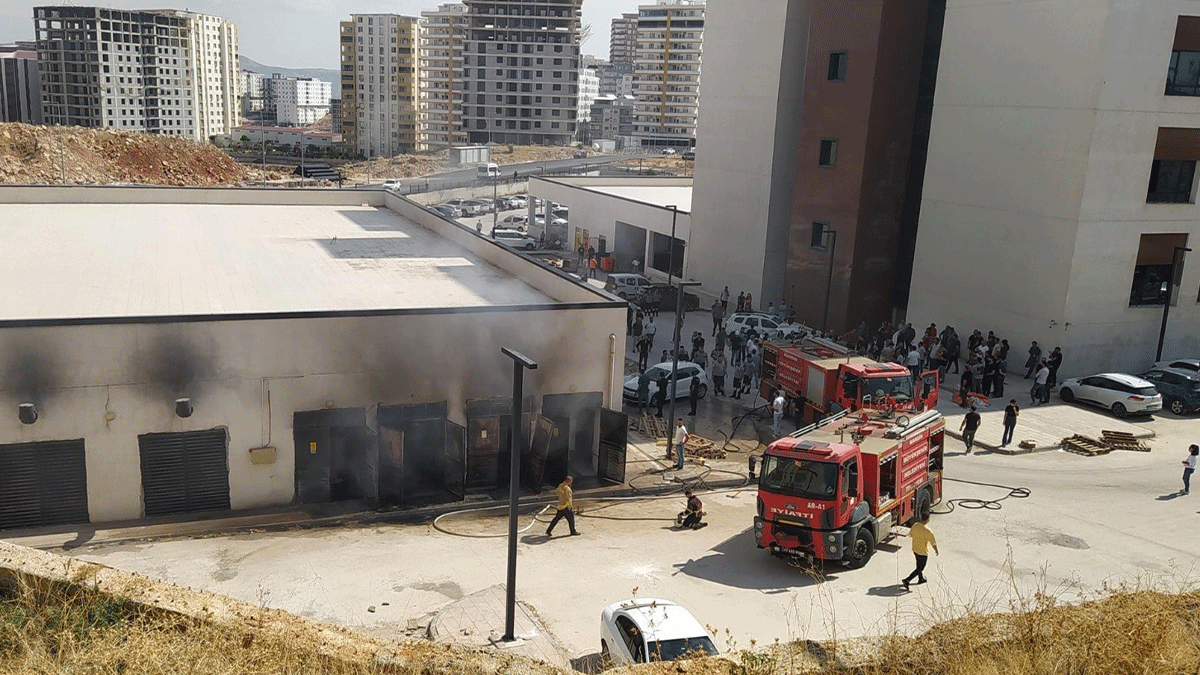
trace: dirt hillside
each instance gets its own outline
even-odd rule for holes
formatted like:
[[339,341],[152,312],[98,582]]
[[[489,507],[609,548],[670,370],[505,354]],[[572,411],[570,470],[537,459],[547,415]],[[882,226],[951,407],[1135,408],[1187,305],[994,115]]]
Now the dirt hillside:
[[233,185],[260,178],[259,174],[235,162],[214,146],[161,135],[63,126],[60,133],[60,128],[9,123],[0,125],[0,183],[17,184],[61,183],[64,166],[66,182],[75,184],[138,183],[159,185],[218,186]]

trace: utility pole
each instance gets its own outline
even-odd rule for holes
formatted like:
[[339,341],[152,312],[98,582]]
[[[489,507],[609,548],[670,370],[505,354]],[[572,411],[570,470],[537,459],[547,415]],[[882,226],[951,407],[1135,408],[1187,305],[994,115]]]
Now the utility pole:
[[261,160],[262,182],[263,187],[266,187],[267,182],[266,173],[266,160],[265,162],[266,152],[265,126],[263,126],[264,122],[260,120],[261,152]]
[[61,182],[64,186],[66,183],[65,160],[65,146],[63,126],[61,123],[58,128],[58,134],[60,146],[60,164]]
[[509,449],[510,453],[510,488],[507,571],[506,586],[505,629],[502,640],[509,643],[515,641],[515,601],[518,523],[518,507],[520,483],[520,449],[524,447],[525,434],[526,430],[522,421],[523,376],[525,369],[533,370],[538,368],[538,364],[521,353],[506,347],[501,352],[513,359],[513,385],[512,418]]

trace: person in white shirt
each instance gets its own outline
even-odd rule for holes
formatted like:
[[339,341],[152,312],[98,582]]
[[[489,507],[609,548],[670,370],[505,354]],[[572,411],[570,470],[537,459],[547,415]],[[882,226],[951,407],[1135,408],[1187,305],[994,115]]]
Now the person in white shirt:
[[1189,445],[1189,454],[1182,463],[1185,467],[1182,478],[1184,487],[1180,494],[1187,495],[1190,491],[1190,478],[1196,467],[1198,456],[1200,456],[1200,447],[1196,444]]
[[776,396],[772,402],[773,422],[773,426],[772,430],[775,437],[777,438],[781,436],[781,423],[786,402],[782,392],[777,392]]
[[915,345],[908,353],[905,364],[911,372],[914,384],[919,376],[920,366],[921,354],[918,348]]
[[674,442],[677,462],[676,469],[682,469],[684,465],[684,447],[691,436],[684,424],[683,418],[678,418],[674,438]]
[[1045,360],[1042,360],[1035,375],[1035,383],[1031,391],[1032,405],[1039,405],[1049,402],[1049,394],[1047,384],[1050,372]]

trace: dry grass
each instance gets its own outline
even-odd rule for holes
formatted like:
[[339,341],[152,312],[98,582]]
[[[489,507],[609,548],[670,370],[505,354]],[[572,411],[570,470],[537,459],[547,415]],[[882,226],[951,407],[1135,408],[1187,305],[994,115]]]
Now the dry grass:
[[[1036,591],[1013,602],[1010,613],[988,614],[965,609],[959,617],[937,623],[916,638],[898,635],[821,644],[801,641],[748,650],[731,649],[727,658],[640,666],[615,672],[705,675],[771,675],[789,673],[852,673],[856,675],[1160,675],[1200,673],[1200,591],[1169,592],[1120,587],[1107,589],[1094,599],[1067,605],[1050,593]],[[302,625],[283,630],[273,609],[229,623],[188,618],[112,597],[87,586],[16,581],[0,588],[0,675],[42,673],[255,675],[261,673],[356,675],[383,673],[434,675],[498,673],[549,675],[560,672],[548,666],[488,652],[455,649],[424,642],[388,645],[368,638],[335,646]],[[949,607],[929,607],[931,615],[945,616]]]

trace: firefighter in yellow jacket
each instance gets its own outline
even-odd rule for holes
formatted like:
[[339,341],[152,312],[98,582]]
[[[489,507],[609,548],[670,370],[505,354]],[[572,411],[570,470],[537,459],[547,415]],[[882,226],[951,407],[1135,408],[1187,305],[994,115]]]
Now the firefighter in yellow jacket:
[[931,545],[935,554],[940,554],[935,535],[926,527],[930,517],[927,516],[915,523],[910,530],[909,535],[912,541],[912,548],[916,561],[915,570],[902,580],[902,584],[907,591],[912,580],[916,578],[918,584],[923,584],[927,581],[923,573],[928,559],[928,550]]
[[546,536],[550,537],[555,526],[561,519],[565,518],[570,530],[570,536],[580,535],[575,526],[572,483],[574,478],[568,474],[555,491],[557,497],[556,514],[550,523],[546,531]]

